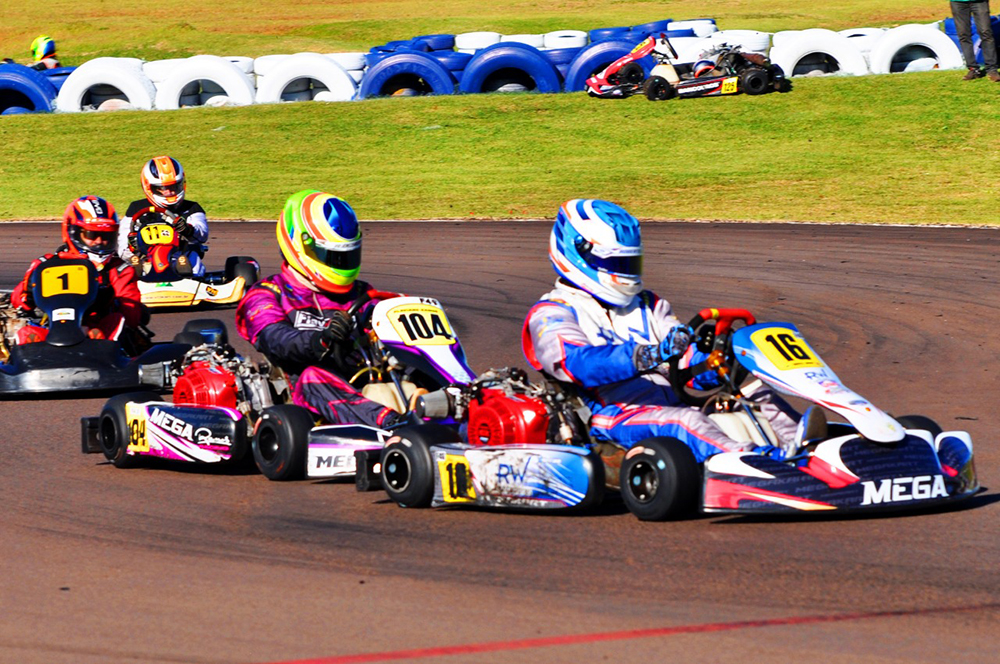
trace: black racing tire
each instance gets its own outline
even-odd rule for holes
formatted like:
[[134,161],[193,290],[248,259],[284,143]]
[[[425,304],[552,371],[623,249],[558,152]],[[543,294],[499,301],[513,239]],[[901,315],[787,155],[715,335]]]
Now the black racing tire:
[[929,431],[935,439],[943,431],[942,427],[931,418],[921,415],[906,415],[893,418],[906,429],[917,429]]
[[759,67],[749,67],[740,72],[739,77],[742,91],[748,95],[761,95],[771,90],[771,80],[766,70]]
[[237,265],[248,263],[256,260],[249,256],[231,256],[226,259],[224,270],[225,277],[227,281],[231,281],[235,275],[235,269]]
[[677,93],[672,85],[664,78],[660,76],[652,76],[643,83],[643,91],[647,99],[651,101],[664,101],[673,97]]
[[620,468],[620,489],[623,500],[630,511],[639,519],[645,521],[657,521],[681,519],[693,514],[699,504],[700,470],[693,453],[687,445],[674,438],[657,437],[644,440],[630,449]]
[[233,267],[233,278],[241,277],[244,281],[244,292],[256,283],[259,279],[259,271],[255,264],[250,262],[240,262]]
[[141,462],[141,457],[127,454],[127,449],[130,439],[130,432],[126,414],[126,403],[131,402],[142,403],[152,401],[162,401],[162,397],[152,392],[134,392],[111,397],[105,404],[99,417],[98,430],[98,439],[104,456],[117,468],[129,468],[138,466]]
[[401,507],[410,507],[421,508],[429,506],[433,498],[435,484],[432,459],[430,453],[430,445],[446,442],[458,442],[458,436],[454,430],[442,425],[430,423],[421,425],[405,427],[394,431],[394,436],[383,450],[381,457],[381,476],[382,486],[391,499]]
[[643,82],[646,76],[642,66],[635,62],[629,63],[618,72],[618,80],[620,84],[637,85]]
[[308,436],[315,424],[313,415],[304,408],[289,404],[283,404],[264,409],[252,440],[252,452],[256,466],[264,476],[273,481],[289,481],[301,479],[305,476]]

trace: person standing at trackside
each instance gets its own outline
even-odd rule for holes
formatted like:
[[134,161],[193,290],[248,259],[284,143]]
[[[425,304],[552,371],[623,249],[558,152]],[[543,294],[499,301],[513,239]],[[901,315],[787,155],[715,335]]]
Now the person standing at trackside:
[[[951,0],[950,4],[957,34],[965,62],[969,70],[962,80],[973,80],[985,76],[994,82],[1000,82],[1000,74],[997,70],[997,52],[992,28],[989,4],[989,0]],[[980,46],[984,61],[984,65],[981,69],[976,61],[971,28],[973,18],[975,21],[976,29],[980,37]]]
[[[558,381],[573,385],[592,413],[588,426],[595,441],[611,441],[627,449],[651,436],[666,436],[678,439],[689,447],[698,462],[723,451],[750,451],[781,459],[796,455],[804,442],[821,436],[827,425],[821,409],[812,409],[803,417],[762,383],[746,393],[759,407],[780,440],[780,446],[757,446],[751,441],[730,439],[705,413],[683,404],[670,387],[664,363],[677,356],[681,367],[693,366],[705,358],[692,343],[693,331],[675,317],[668,302],[642,287],[642,245],[638,220],[621,207],[607,201],[575,199],[562,205],[550,236],[549,258],[558,276],[555,289],[544,295],[529,311],[523,329],[522,348],[531,366]],[[709,388],[710,377],[695,377],[699,388]]]

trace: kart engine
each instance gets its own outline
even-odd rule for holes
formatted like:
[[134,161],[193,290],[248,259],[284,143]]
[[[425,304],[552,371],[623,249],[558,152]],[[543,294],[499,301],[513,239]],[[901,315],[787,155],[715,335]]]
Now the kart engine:
[[525,372],[514,367],[498,370],[490,370],[459,391],[455,399],[455,417],[460,420],[467,416],[468,442],[473,445],[503,445],[516,443],[581,445],[587,441],[586,429],[581,418],[578,405],[562,390],[551,384],[536,385],[528,382]]
[[267,369],[237,355],[233,349],[227,345],[206,344],[191,349],[172,371],[174,378],[173,398],[176,404],[212,406],[233,408],[248,416],[248,426],[264,408],[274,404]]

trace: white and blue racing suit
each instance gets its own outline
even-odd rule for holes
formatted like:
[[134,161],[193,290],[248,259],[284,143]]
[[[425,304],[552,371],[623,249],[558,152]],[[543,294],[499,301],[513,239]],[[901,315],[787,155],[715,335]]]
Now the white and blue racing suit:
[[[638,344],[657,344],[680,322],[673,314],[669,303],[649,291],[643,291],[626,307],[607,307],[591,295],[560,280],[555,289],[542,297],[529,312],[523,329],[522,344],[526,358],[533,367],[557,380],[577,385],[582,398],[591,411],[590,432],[594,440],[615,442],[627,448],[644,439],[655,436],[673,437],[689,445],[699,463],[717,452],[753,450],[755,443],[731,439],[702,412],[682,403],[669,386],[665,365],[643,374],[636,369],[633,357]],[[799,414],[767,388],[762,386],[748,397],[761,405],[761,410],[780,440],[794,440]],[[702,360],[704,356],[691,345],[682,359],[682,367]]]

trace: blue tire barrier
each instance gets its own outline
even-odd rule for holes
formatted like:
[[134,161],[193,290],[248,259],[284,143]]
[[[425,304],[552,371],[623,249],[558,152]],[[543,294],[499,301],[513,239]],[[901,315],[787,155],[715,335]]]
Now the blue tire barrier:
[[560,76],[563,81],[565,81],[566,76],[568,73],[570,65],[568,64],[556,64],[555,67]]
[[22,107],[30,111],[51,112],[54,108],[54,103],[57,93],[55,86],[41,73],[23,65],[15,64],[6,64],[0,67],[0,111],[12,107]]
[[17,106],[11,106],[4,109],[0,114],[1,115],[7,115],[30,114],[36,112],[23,107]]
[[651,35],[655,35],[657,38],[661,34],[665,34],[668,39],[681,38],[698,37],[693,29],[647,31],[640,31],[636,29],[620,36],[619,38],[625,41],[630,41],[637,44]]
[[591,43],[617,39],[623,34],[628,32],[632,29],[626,25],[622,27],[613,27],[590,30],[588,34]]
[[414,38],[408,42],[408,44],[397,49],[397,51],[405,50],[409,50],[421,52],[428,52],[433,50],[428,42],[419,38]]
[[385,57],[368,70],[363,78],[357,97],[361,99],[379,96],[435,94],[433,95],[453,94],[455,85],[453,76],[442,64],[428,54],[415,52],[400,52]]
[[66,79],[76,68],[75,66],[73,67],[62,67],[45,70],[40,72],[52,83],[58,93]]
[[442,51],[432,51],[426,54],[433,58],[448,70],[453,72],[464,70],[474,56],[471,54],[452,51],[440,50]]
[[[571,64],[565,78],[564,88],[566,92],[575,92],[584,90],[586,80],[603,69],[616,60],[631,52],[636,45],[632,42],[621,40],[612,40],[599,42],[582,49]],[[642,65],[647,76],[653,65],[652,58],[648,56],[637,61]]]
[[366,54],[365,59],[366,67],[371,68],[387,57],[393,54],[393,52],[387,51],[374,51]]
[[462,93],[494,92],[510,84],[522,85],[525,89],[546,93],[561,92],[561,81],[557,70],[544,56],[539,50],[528,45],[515,42],[503,42],[488,47],[477,52],[467,66],[463,74],[459,86]]
[[455,42],[454,34],[433,34],[431,35],[424,35],[415,37],[414,40],[421,40],[427,43],[430,47],[431,51],[439,51],[450,50],[454,48]]
[[552,49],[553,50],[542,51],[542,55],[551,63],[558,68],[559,65],[569,65],[576,56],[582,49],[582,47],[578,48]]
[[631,32],[643,32],[647,34],[666,31],[669,29],[669,25],[672,21],[670,18],[665,20],[650,22],[645,24],[637,25],[631,27]]
[[407,47],[411,44],[412,40],[393,40],[395,41],[390,41],[384,44],[382,48],[389,51],[395,51],[402,47]]

